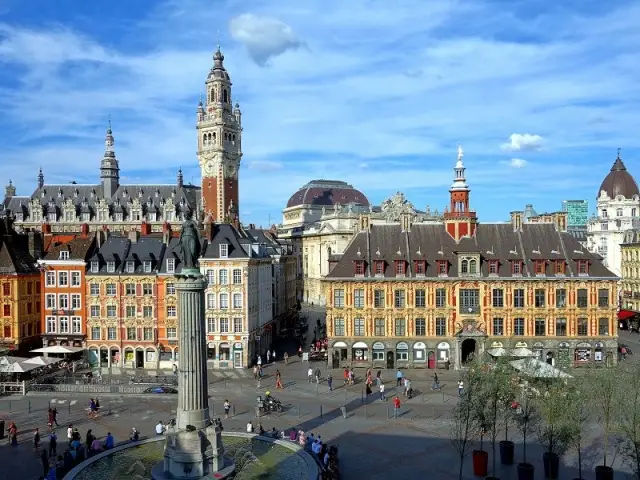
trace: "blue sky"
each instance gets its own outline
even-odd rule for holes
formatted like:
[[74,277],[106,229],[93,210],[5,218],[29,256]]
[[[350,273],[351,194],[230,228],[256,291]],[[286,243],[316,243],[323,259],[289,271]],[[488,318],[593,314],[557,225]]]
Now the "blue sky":
[[587,198],[591,204],[620,147],[630,173],[640,175],[640,83],[640,1],[444,0],[305,0],[201,0],[80,2],[75,0],[0,0],[0,183],[12,179],[20,195],[33,192],[38,167],[42,165],[47,183],[97,182],[107,119],[111,114],[123,181],[171,183],[182,166],[187,182],[200,183],[196,157],[195,110],[219,35],[234,86],[233,95],[242,107],[244,127],[240,195],[242,221],[263,224],[281,219],[281,209],[296,189],[315,177],[348,180],[376,204],[400,190],[418,207],[443,208],[447,203],[458,143],[464,146],[468,182],[472,189],[472,204],[482,221],[504,220],[510,211],[532,202],[538,211],[558,210],[562,199]]

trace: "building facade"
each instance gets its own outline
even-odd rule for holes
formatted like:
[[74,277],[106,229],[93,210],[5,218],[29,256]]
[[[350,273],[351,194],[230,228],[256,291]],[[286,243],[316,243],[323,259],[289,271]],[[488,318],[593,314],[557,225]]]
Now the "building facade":
[[588,200],[562,200],[562,211],[567,213],[568,229],[577,228],[586,228],[589,218],[589,209]]
[[587,247],[591,252],[596,252],[602,256],[604,265],[620,277],[622,259],[620,246],[623,242],[626,231],[640,227],[640,192],[634,178],[627,170],[618,151],[618,155],[610,171],[603,181],[598,191],[596,202],[596,214],[589,221],[587,227]]
[[366,214],[360,217],[359,230],[341,257],[333,263],[324,283],[327,299],[327,329],[329,337],[329,357],[334,367],[347,365],[379,368],[444,367],[460,368],[474,355],[482,355],[492,348],[528,348],[538,359],[559,366],[615,363],[617,353],[616,320],[616,275],[603,266],[598,256],[582,248],[566,230],[566,214],[556,214],[552,222],[526,223],[522,212],[514,212],[510,223],[478,223],[475,211],[470,208],[470,193],[460,150],[450,194],[450,204],[441,223],[413,223],[411,214],[402,215],[398,223],[373,224]]
[[46,254],[38,262],[42,271],[41,284],[43,306],[41,319],[42,347],[58,345],[80,349],[86,348],[87,344],[86,340],[85,289],[85,277],[87,260],[95,244],[95,234],[90,234],[85,226],[84,233],[69,235],[44,235]]
[[36,263],[41,251],[41,236],[32,232],[25,234],[16,234],[10,219],[5,219],[0,225],[0,350],[23,351],[39,346],[41,327],[40,319],[41,311],[41,288],[40,271]]
[[620,284],[621,303],[620,308],[630,310],[637,312],[640,311],[640,231],[636,230],[630,230],[625,233],[621,247],[621,268],[622,276]]

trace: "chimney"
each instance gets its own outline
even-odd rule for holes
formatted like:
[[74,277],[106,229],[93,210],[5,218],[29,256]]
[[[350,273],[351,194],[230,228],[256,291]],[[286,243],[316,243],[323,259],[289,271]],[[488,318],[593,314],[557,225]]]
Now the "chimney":
[[523,216],[524,216],[522,211],[512,211],[511,214],[511,221],[514,231],[515,232],[520,231],[522,230]]
[[211,215],[207,215],[204,222],[204,236],[208,241],[212,241],[214,236],[215,230],[215,224],[212,219]]
[[28,250],[31,256],[35,259],[41,258],[42,252],[42,235],[38,232],[32,231],[27,232],[28,238]]
[[147,223],[146,222],[142,222],[140,231],[143,236],[149,235],[151,232],[151,225]]
[[137,242],[139,238],[139,232],[134,228],[136,227],[131,227],[133,228],[129,231],[128,238],[133,244],[137,243]]
[[237,215],[233,218],[232,223],[236,230],[240,231],[240,224],[238,216]]
[[163,225],[163,243],[167,245],[169,244],[171,237],[172,233],[170,224],[166,221]]
[[48,223],[44,223],[41,225],[41,229],[42,233],[47,234],[51,234],[51,225]]
[[89,226],[87,223],[83,223],[81,226],[81,233],[83,237],[87,237],[89,233]]

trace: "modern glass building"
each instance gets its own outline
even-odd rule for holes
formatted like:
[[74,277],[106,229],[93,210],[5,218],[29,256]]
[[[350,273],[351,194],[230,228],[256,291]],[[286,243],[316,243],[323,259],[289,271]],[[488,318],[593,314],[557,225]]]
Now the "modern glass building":
[[562,211],[567,212],[568,222],[568,228],[577,227],[586,227],[588,220],[588,200],[564,200],[562,203]]

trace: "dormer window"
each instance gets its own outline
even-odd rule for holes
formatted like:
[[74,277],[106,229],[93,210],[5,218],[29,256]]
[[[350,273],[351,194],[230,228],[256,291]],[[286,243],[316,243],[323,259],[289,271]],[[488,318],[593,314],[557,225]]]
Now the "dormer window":
[[92,261],[91,264],[91,273],[98,273],[99,271],[99,262],[97,261]]
[[417,276],[424,276],[426,271],[426,261],[424,260],[416,260],[415,263],[415,272]]
[[546,273],[546,262],[543,260],[536,260],[535,263],[535,274],[538,275],[544,276]]
[[171,258],[170,258],[166,260],[166,267],[167,273],[175,273],[175,259]]
[[126,272],[129,273],[134,273],[135,271],[135,262],[133,261],[127,261],[126,266]]
[[220,258],[228,258],[228,244],[220,244],[219,246],[219,250]]
[[522,275],[523,271],[523,267],[522,262],[521,260],[513,260],[512,263],[512,275],[517,276],[518,276]]
[[460,260],[460,265],[459,270],[461,275],[477,275],[479,270],[478,267],[478,259],[473,257],[462,257]]
[[384,260],[376,260],[374,261],[375,269],[375,275],[378,276],[383,276],[384,274],[385,268],[385,264]]
[[64,250],[59,252],[59,259],[62,260],[68,260],[69,258],[69,251]]
[[498,261],[496,260],[490,260],[488,264],[488,271],[489,275],[498,275]]
[[396,276],[404,276],[406,272],[406,268],[405,261],[403,260],[397,260],[395,263],[395,270]]
[[566,266],[564,260],[556,260],[555,263],[555,274],[558,275],[565,275],[565,270]]
[[151,273],[152,269],[152,265],[151,261],[144,261],[143,264],[144,273]]
[[578,275],[580,275],[585,276],[589,274],[589,265],[587,260],[577,260]]
[[115,271],[115,262],[113,261],[108,261],[107,264],[107,272],[110,273],[114,273]]
[[447,276],[448,274],[448,269],[449,265],[447,260],[439,260],[437,261],[438,271],[438,275],[441,276]]
[[364,275],[365,265],[363,264],[365,264],[364,260],[356,260],[355,263],[355,275],[359,275],[360,276]]

